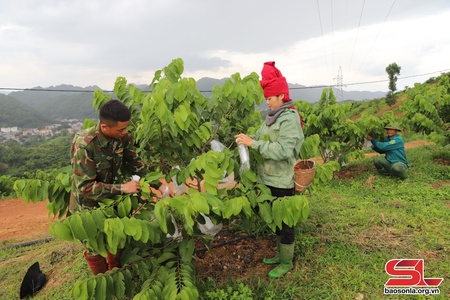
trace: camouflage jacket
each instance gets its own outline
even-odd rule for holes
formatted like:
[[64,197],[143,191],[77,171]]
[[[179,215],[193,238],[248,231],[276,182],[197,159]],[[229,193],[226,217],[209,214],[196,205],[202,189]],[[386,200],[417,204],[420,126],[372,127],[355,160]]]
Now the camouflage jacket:
[[103,135],[98,124],[97,125],[82,131],[75,135],[71,148],[71,164],[73,169],[73,173],[71,197],[71,206],[77,205],[81,207],[96,207],[98,201],[121,193],[121,182],[119,180],[123,168],[132,174],[144,176],[147,171],[147,167],[134,150],[132,137],[127,134],[121,139],[109,139]]

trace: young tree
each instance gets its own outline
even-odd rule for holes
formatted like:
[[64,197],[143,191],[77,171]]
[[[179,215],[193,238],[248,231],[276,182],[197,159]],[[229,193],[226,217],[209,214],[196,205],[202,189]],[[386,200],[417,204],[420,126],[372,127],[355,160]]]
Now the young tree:
[[[69,215],[68,210],[71,181],[71,170],[62,170],[48,178],[15,181],[15,190],[25,202],[49,200],[48,208],[52,214],[59,216],[62,220],[51,225],[51,234],[68,241],[81,242],[91,249],[105,256],[108,251],[114,254],[119,249],[124,249],[121,256],[123,267],[76,282],[72,295],[78,299],[108,299],[114,296],[118,298],[151,299],[198,299],[194,263],[195,239],[205,242],[209,239],[199,230],[198,224],[205,224],[204,216],[208,216],[215,224],[233,218],[251,219],[257,210],[260,216],[273,231],[284,223],[291,227],[307,218],[309,211],[307,198],[301,194],[284,199],[274,199],[266,186],[257,183],[256,172],[251,169],[240,173],[239,155],[233,136],[240,132],[250,132],[260,126],[261,118],[254,107],[263,101],[258,75],[254,73],[242,78],[237,72],[221,86],[214,87],[211,98],[206,98],[199,92],[194,79],[181,77],[184,68],[182,59],[175,59],[166,67],[156,72],[151,85],[152,93],[145,93],[121,77],[116,80],[114,91],[115,96],[131,109],[132,114],[131,125],[137,148],[142,158],[149,162],[153,171],[140,180],[142,190],[139,195],[120,195],[102,201],[97,209],[85,210]],[[173,176],[179,185],[183,183],[189,186],[188,193],[160,199],[156,204],[152,203],[154,196],[149,188],[150,184],[163,176],[168,182]],[[93,103],[97,108],[110,99],[110,95],[97,90]],[[219,181],[234,172],[236,184],[229,188],[220,187]],[[210,149],[212,140],[218,140],[228,147],[219,152]],[[175,240],[171,237],[179,230],[182,236]],[[250,151],[251,158],[256,160],[254,151]],[[136,292],[136,282],[141,285]]]
[[395,94],[394,94],[397,88],[396,85],[397,77],[400,73],[401,67],[399,66],[394,62],[386,67],[386,71],[388,75],[389,81],[389,91],[386,96],[386,103],[390,106],[394,105],[395,104],[397,100]]
[[400,108],[405,115],[405,121],[412,130],[423,133],[428,135],[433,142],[443,145],[450,144],[450,119],[449,115],[450,107],[450,79],[448,74],[444,74],[437,79],[437,82],[432,85],[428,85],[416,83],[413,90],[409,90]]
[[325,88],[318,103],[314,105],[308,110],[310,114],[306,115],[304,119],[305,123],[304,131],[306,136],[312,136],[316,134],[320,137],[320,142],[318,148],[324,162],[338,161],[340,165],[347,163],[352,158],[360,158],[365,155],[361,149],[365,140],[365,132],[352,121],[347,118],[351,108],[351,104],[337,104],[332,88]]

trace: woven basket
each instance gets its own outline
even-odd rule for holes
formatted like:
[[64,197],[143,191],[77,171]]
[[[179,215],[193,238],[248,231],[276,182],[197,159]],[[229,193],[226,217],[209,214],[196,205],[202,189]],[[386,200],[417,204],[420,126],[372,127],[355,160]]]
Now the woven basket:
[[311,183],[312,182],[315,175],[316,167],[315,162],[311,160],[301,160],[296,164],[294,168],[294,172],[295,190],[298,192],[302,192],[307,188],[308,188]]

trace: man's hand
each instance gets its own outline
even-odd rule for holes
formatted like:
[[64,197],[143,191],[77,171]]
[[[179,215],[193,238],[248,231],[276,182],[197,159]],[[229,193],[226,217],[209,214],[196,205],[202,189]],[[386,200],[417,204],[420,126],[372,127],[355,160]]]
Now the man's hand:
[[132,180],[128,182],[123,184],[122,187],[122,192],[125,194],[132,194],[140,192],[141,189],[139,181]]

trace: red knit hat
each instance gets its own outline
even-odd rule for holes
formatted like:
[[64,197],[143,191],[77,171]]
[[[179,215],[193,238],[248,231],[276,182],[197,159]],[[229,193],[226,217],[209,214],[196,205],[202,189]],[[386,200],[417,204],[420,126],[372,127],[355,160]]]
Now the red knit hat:
[[259,82],[264,91],[264,97],[267,98],[272,96],[276,96],[282,94],[284,94],[283,102],[286,102],[290,100],[289,92],[289,88],[286,79],[282,74],[275,66],[275,61],[265,62],[262,71],[261,70],[262,80]]

